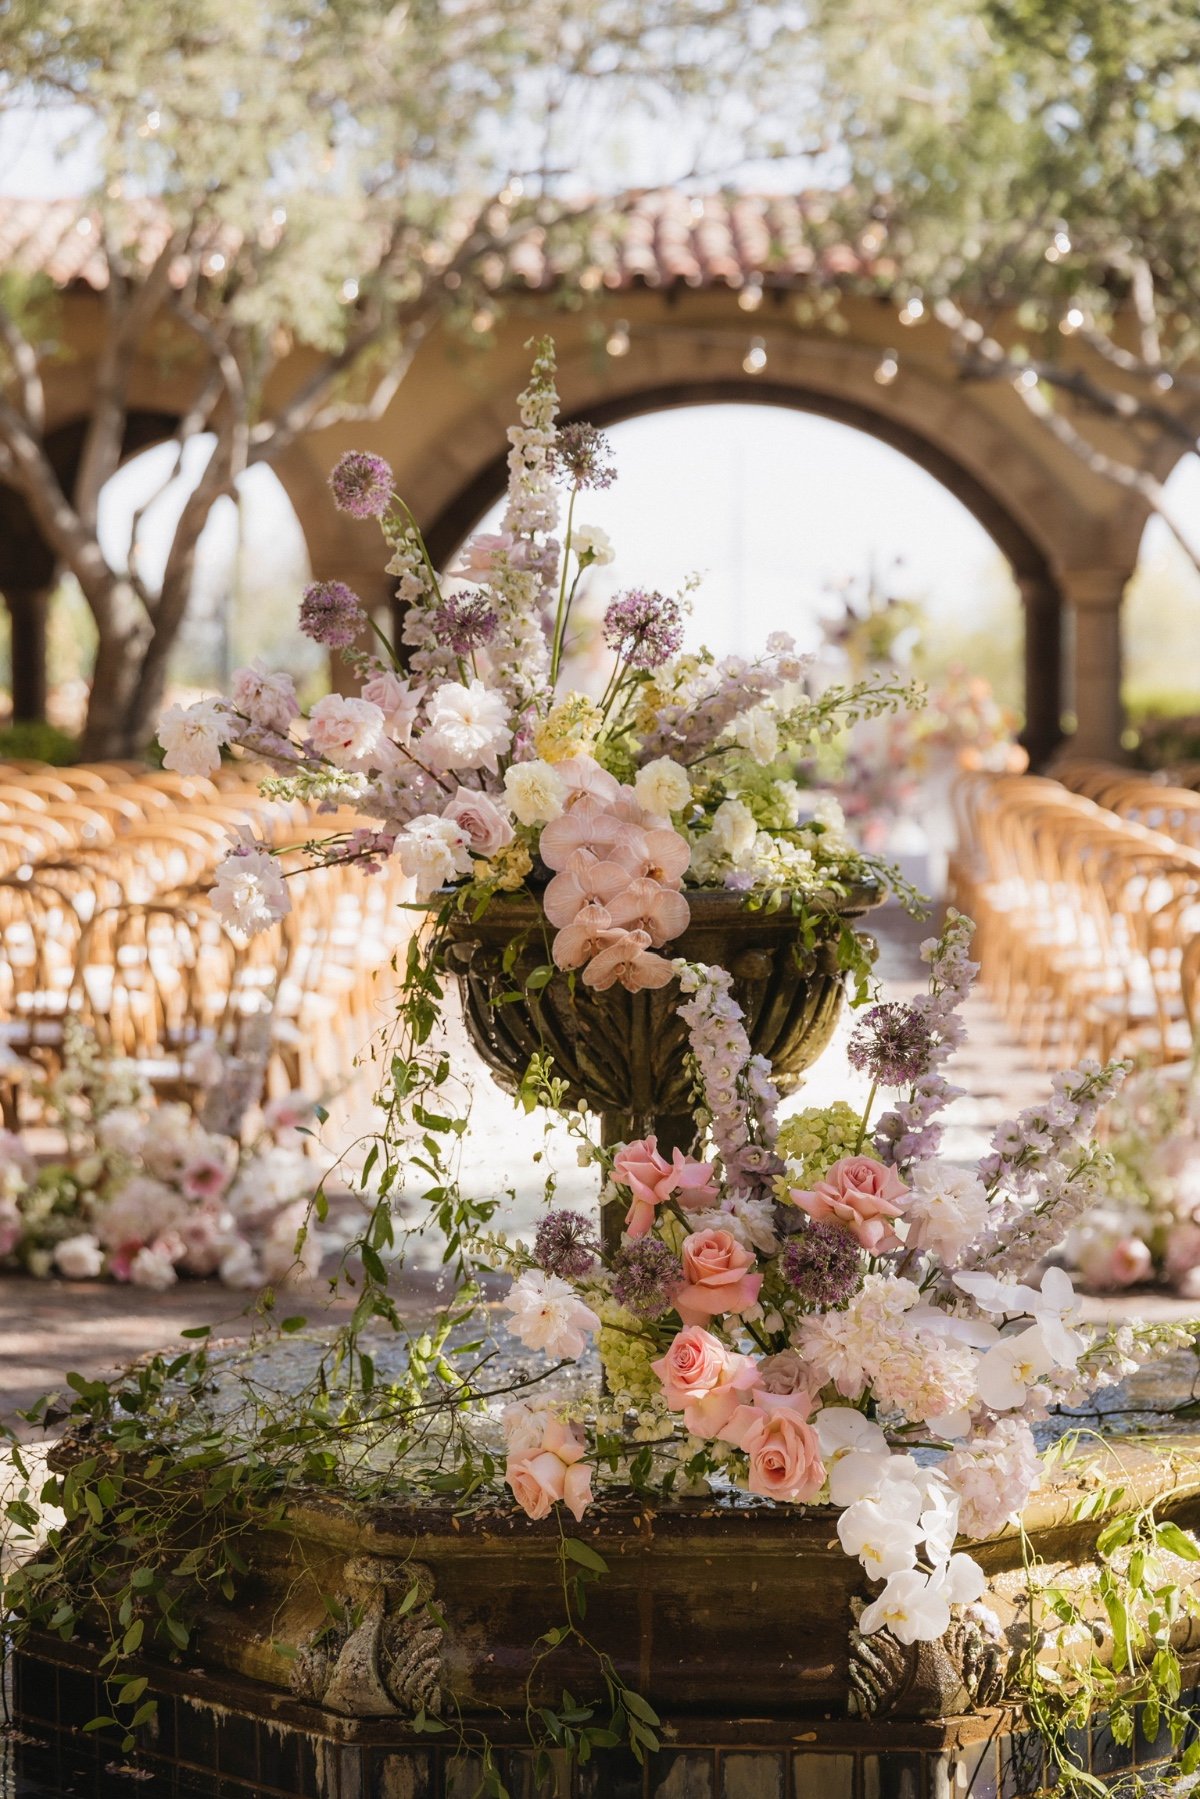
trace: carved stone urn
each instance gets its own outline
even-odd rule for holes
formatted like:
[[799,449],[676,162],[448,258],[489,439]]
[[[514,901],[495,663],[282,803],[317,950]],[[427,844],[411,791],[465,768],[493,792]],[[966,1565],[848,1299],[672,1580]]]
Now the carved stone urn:
[[[550,964],[553,931],[532,895],[497,896],[478,921],[456,914],[446,952],[447,966],[457,975],[468,1034],[502,1088],[514,1092],[535,1052],[553,1056],[553,1074],[567,1083],[569,1101],[601,1115],[604,1140],[612,1144],[656,1130],[661,1147],[688,1146],[693,1134],[686,1055],[687,1027],[678,1015],[679,983],[632,994],[619,986],[600,993],[558,971],[540,987],[528,987],[529,976]],[[770,1060],[781,1088],[788,1093],[828,1044],[843,1004],[845,980],[837,962],[837,938],[843,923],[859,918],[885,898],[881,886],[865,884],[823,902],[830,926],[806,949],[802,921],[787,911],[751,910],[741,895],[721,890],[688,892],[691,924],[664,952],[729,970],[754,1050]]]

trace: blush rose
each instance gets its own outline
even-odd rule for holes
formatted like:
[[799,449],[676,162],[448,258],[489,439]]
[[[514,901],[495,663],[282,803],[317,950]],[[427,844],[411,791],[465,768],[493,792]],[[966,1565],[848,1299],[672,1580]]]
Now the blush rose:
[[869,1156],[857,1155],[841,1158],[811,1190],[792,1190],[792,1201],[816,1220],[838,1223],[870,1254],[881,1254],[899,1247],[900,1240],[892,1228],[892,1220],[902,1215],[902,1202],[910,1191],[895,1171]]

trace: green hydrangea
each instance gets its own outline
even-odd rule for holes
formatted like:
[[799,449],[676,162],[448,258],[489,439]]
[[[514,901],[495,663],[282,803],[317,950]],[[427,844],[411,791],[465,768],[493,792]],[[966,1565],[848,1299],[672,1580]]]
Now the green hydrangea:
[[598,1347],[609,1390],[613,1396],[632,1406],[658,1408],[661,1404],[663,1386],[649,1364],[659,1352],[644,1333],[644,1328],[638,1319],[614,1300],[606,1300],[599,1309],[601,1328],[598,1335]]
[[809,1184],[822,1178],[831,1166],[841,1158],[854,1153],[858,1147],[861,1129],[861,1114],[844,1101],[838,1101],[828,1106],[807,1108],[787,1119],[780,1127],[777,1140],[777,1151],[789,1164],[789,1184]]

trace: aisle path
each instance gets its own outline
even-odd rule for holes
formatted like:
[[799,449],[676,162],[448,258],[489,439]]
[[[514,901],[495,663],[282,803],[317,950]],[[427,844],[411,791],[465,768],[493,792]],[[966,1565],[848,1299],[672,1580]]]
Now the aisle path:
[[[0,1411],[8,1416],[62,1382],[69,1369],[95,1375],[155,1349],[178,1344],[180,1330],[207,1323],[218,1336],[247,1335],[257,1322],[253,1299],[208,1283],[188,1282],[161,1294],[105,1283],[36,1282],[19,1277],[0,1277]],[[506,1223],[528,1231],[541,1212],[547,1170],[557,1175],[556,1203],[591,1206],[595,1180],[577,1165],[575,1144],[561,1125],[547,1129],[540,1116],[526,1117],[497,1089],[460,1035],[458,1057],[475,1093],[471,1133],[463,1157],[463,1185],[480,1196],[503,1196]],[[1030,1065],[984,997],[975,997],[968,1008],[969,1042],[949,1072],[969,1093],[952,1108],[945,1152],[964,1162],[982,1154],[994,1125],[1046,1093],[1047,1077]],[[931,927],[912,924],[897,908],[888,908],[870,923],[881,944],[879,971],[890,998],[915,992],[925,984],[917,947]],[[834,1042],[790,1105],[824,1104],[839,1096],[863,1104],[866,1084],[847,1065],[843,1048],[853,1022],[844,1018]],[[403,1311],[413,1318],[427,1313],[437,1302],[437,1248],[431,1240],[419,1260],[424,1265],[403,1283]],[[324,1287],[282,1300],[285,1313],[302,1311],[315,1320],[345,1316],[353,1298],[329,1304]],[[1137,1294],[1097,1306],[1104,1313],[1179,1315],[1188,1307],[1160,1296]],[[405,1210],[415,1220],[419,1202],[411,1200]]]

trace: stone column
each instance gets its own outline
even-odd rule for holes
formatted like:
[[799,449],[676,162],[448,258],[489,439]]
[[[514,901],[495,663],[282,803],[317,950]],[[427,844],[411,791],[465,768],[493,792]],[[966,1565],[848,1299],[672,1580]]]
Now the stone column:
[[11,583],[5,588],[4,596],[10,615],[11,627],[12,713],[15,722],[42,721],[46,716],[47,692],[47,650],[46,646],[48,593],[43,587],[23,587]]
[[1121,604],[1130,571],[1092,568],[1061,571],[1058,582],[1071,617],[1073,643],[1072,666],[1073,709],[1078,723],[1069,744],[1074,754],[1119,760],[1124,719],[1121,697]]
[[1031,769],[1044,766],[1062,740],[1063,684],[1063,610],[1060,595],[1048,571],[1017,576],[1024,618],[1025,726],[1019,738],[1029,756]]

